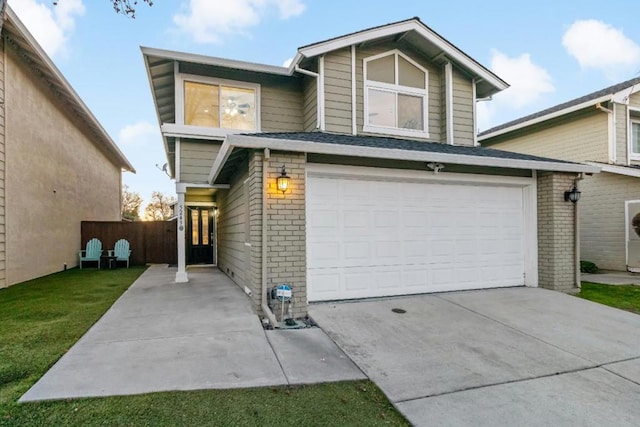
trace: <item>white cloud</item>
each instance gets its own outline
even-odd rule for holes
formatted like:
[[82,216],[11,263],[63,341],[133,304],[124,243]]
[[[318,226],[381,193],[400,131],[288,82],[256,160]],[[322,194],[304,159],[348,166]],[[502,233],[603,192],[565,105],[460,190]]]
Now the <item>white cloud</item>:
[[277,9],[280,20],[299,15],[304,11],[305,7],[301,0],[234,0],[230,1],[210,0],[189,0],[185,13],[174,15],[174,22],[180,30],[190,35],[197,43],[220,43],[224,37],[233,34],[245,34],[248,28],[258,25],[263,17],[273,9]]
[[283,62],[282,66],[285,67],[289,67],[293,61],[294,58],[292,57],[287,59]]
[[550,75],[544,68],[532,62],[530,55],[526,53],[516,57],[510,57],[494,49],[492,55],[490,69],[500,77],[510,84],[509,88],[494,96],[491,102],[481,102],[477,104],[478,129],[485,129],[498,123],[493,122],[497,117],[506,115],[515,116],[512,112],[536,105],[547,94],[553,93],[555,89]]
[[598,20],[576,20],[568,29],[563,36],[562,43],[569,54],[576,59],[582,68],[591,68],[602,71],[608,79],[615,81],[625,78],[637,73],[640,66],[640,45],[625,36],[622,30]]
[[76,17],[84,15],[85,9],[82,0],[59,0],[57,6],[53,6],[51,2],[44,2],[33,0],[10,0],[9,4],[45,51],[49,56],[54,57],[61,54],[65,54],[67,49],[67,43],[75,27],[75,21]]
[[154,138],[157,143],[160,139],[160,134],[157,126],[145,121],[141,121],[134,124],[128,125],[121,129],[119,133],[119,143],[125,145],[132,145],[134,144],[139,145],[149,141]]

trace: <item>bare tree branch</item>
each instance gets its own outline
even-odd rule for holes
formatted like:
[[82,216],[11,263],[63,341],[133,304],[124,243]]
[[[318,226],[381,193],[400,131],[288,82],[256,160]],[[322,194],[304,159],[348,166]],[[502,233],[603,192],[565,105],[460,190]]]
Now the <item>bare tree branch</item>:
[[[116,13],[122,14],[133,19],[135,19],[136,8],[138,4],[138,0],[110,0]],[[148,6],[153,6],[153,0],[142,0],[142,2],[148,4]],[[53,5],[56,6],[58,3],[58,1],[53,1]]]

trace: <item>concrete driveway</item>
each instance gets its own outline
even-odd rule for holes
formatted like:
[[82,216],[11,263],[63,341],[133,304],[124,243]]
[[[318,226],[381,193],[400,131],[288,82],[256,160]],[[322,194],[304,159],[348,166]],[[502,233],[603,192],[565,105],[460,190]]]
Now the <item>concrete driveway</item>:
[[[448,293],[346,303],[327,303],[310,306],[310,314],[319,325],[384,392],[402,413],[415,425],[598,425],[635,426],[640,423],[640,316],[607,307],[557,292],[530,288],[501,289]],[[394,313],[393,308],[405,309],[405,314]]]

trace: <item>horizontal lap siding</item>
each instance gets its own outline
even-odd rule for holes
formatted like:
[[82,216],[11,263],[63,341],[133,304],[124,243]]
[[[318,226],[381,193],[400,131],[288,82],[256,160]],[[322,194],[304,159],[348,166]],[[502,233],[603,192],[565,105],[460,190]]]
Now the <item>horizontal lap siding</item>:
[[305,76],[303,84],[303,116],[304,124],[303,122],[304,131],[312,131],[318,128],[317,117],[317,79],[310,76]]
[[580,201],[580,217],[581,259],[595,262],[598,268],[625,271],[626,267],[625,200],[640,200],[640,179],[603,172],[586,178],[578,184],[582,193]]
[[325,100],[325,126],[327,131],[346,134],[352,132],[352,104],[351,75],[351,56],[350,47],[329,53],[325,57],[324,66],[325,82],[324,86]]
[[453,73],[453,119],[454,123],[453,132],[455,145],[474,146],[473,96],[472,83],[470,79],[454,68]]
[[227,274],[233,281],[242,286],[246,286],[250,277],[248,270],[247,249],[245,243],[248,238],[245,225],[247,219],[247,198],[244,181],[249,177],[246,170],[236,176],[229,190],[221,191],[217,199],[219,216],[217,225],[218,235],[218,264],[220,269]]
[[180,144],[180,181],[194,183],[206,183],[213,163],[219,151],[221,143],[213,142],[194,142],[182,141]]
[[626,106],[619,104],[613,104],[613,108],[615,108],[616,126],[616,162],[623,164],[627,162],[628,153],[627,152],[628,147],[627,144],[627,110]]
[[265,132],[292,132],[303,131],[304,124],[303,109],[304,101],[302,85],[299,83],[294,84],[288,83],[271,83],[261,85],[261,130]]
[[[608,121],[607,114],[594,109],[577,114],[573,119],[563,118],[564,123],[560,122],[554,126],[538,126],[519,133],[492,139],[495,144],[490,145],[491,148],[566,160],[571,161],[593,161],[608,162]],[[485,146],[488,141],[482,141]]]

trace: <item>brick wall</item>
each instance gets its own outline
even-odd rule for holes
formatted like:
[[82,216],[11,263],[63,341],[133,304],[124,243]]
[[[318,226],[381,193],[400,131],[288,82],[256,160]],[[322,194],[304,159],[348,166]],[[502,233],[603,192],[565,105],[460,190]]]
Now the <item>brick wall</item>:
[[[268,185],[267,218],[267,286],[271,288],[284,283],[291,285],[293,289],[292,311],[293,317],[301,317],[307,314],[306,276],[305,187],[305,170],[306,158],[304,154],[296,153],[272,152],[268,161],[267,180]],[[251,237],[251,277],[257,288],[262,281],[261,259],[262,253],[262,182],[263,152],[254,152],[249,160]],[[284,194],[276,189],[276,180],[284,164],[287,174],[291,179],[291,188]],[[260,296],[259,292],[253,296],[259,308]],[[273,311],[279,319],[280,310],[277,304]]]
[[574,204],[564,201],[564,192],[570,188],[575,178],[575,174],[568,174],[545,172],[540,172],[537,180],[538,240],[538,255],[539,287],[566,292],[575,289],[575,245]]

